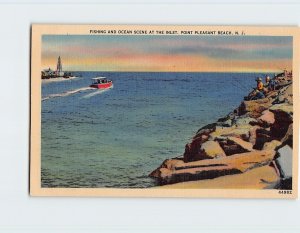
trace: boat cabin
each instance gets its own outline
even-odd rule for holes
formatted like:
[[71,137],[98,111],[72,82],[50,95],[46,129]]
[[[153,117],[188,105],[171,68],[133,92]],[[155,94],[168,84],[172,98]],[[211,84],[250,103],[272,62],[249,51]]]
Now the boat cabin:
[[104,89],[111,88],[112,86],[112,81],[108,79],[105,77],[95,77],[97,78],[92,78],[92,84],[89,86],[91,87],[99,89]]

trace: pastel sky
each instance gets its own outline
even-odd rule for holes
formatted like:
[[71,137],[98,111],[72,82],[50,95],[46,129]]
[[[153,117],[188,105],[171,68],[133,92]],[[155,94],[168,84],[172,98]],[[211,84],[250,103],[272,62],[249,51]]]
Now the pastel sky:
[[44,35],[42,38],[42,69],[50,67],[55,69],[58,56],[61,56],[64,70],[71,71],[120,71],[175,72],[278,72],[285,68],[292,69],[292,37],[274,36],[160,36],[125,36],[73,35]]

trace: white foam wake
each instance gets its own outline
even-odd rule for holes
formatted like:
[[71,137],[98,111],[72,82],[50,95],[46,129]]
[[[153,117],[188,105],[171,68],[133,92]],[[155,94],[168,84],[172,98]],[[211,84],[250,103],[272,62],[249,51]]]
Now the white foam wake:
[[95,88],[88,87],[84,87],[82,88],[81,88],[65,92],[64,93],[52,94],[43,98],[42,97],[42,101],[47,100],[52,98],[63,97],[69,96],[73,94],[75,94],[79,92],[90,90],[94,89]]
[[102,89],[96,89],[96,91],[88,94],[82,97],[83,98],[90,98],[94,96],[102,93],[107,91],[111,89],[110,87],[110,89],[106,89],[100,90]]

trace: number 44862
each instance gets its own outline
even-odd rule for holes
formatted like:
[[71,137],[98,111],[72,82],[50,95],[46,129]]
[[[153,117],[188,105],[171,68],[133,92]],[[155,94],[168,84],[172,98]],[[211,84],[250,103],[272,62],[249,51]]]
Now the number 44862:
[[279,190],[279,194],[292,194],[292,191],[290,190]]

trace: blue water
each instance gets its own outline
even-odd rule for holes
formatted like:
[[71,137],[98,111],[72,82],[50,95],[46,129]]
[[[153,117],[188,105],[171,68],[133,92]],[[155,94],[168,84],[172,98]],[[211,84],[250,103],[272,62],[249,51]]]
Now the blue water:
[[[159,166],[163,160],[184,154],[185,143],[188,143],[199,128],[224,116],[238,106],[246,94],[255,84],[255,78],[258,74],[244,73],[126,73],[76,72],[79,78],[60,82],[42,82],[42,114],[42,187],[104,187],[139,188],[155,186],[155,181],[148,177],[149,173]],[[90,85],[90,77],[105,76],[114,81],[114,88],[103,92],[93,89],[84,89]]]

